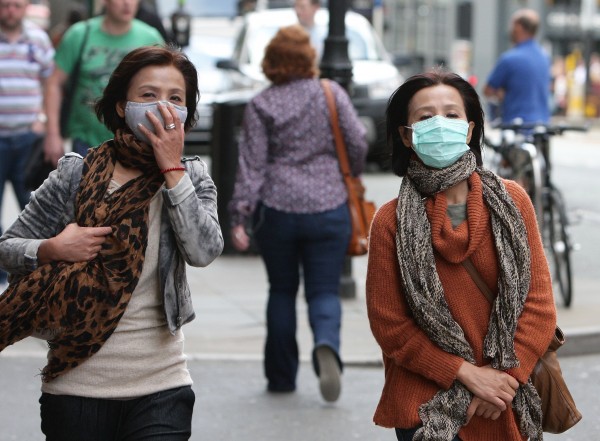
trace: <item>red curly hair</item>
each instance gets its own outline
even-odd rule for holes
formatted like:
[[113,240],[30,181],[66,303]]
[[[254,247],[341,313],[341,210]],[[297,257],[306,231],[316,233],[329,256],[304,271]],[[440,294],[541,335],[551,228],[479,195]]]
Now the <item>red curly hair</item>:
[[267,46],[261,66],[266,77],[274,84],[281,84],[296,79],[314,78],[318,75],[319,71],[316,64],[316,52],[314,48],[311,44],[309,34],[299,25],[290,25],[292,26],[282,27],[272,39]]

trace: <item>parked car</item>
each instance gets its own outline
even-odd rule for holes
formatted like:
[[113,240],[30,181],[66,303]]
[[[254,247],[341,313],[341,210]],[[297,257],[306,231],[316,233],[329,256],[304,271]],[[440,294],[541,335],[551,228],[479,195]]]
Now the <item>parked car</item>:
[[[367,137],[370,147],[368,160],[385,165],[388,160],[385,137],[385,111],[390,94],[402,83],[402,77],[392,61],[372,26],[362,15],[348,10],[345,17],[346,35],[349,41],[348,50],[353,69],[353,76],[350,91],[351,97],[361,119],[367,130]],[[243,25],[239,32],[231,59],[218,62],[218,66],[226,70],[231,78],[230,84],[233,89],[251,89],[257,92],[269,84],[260,67],[265,47],[280,27],[297,23],[297,17],[293,8],[284,8],[259,11],[245,14]],[[329,11],[323,8],[316,12],[315,25],[322,28],[322,35],[327,35]]]
[[[238,11],[238,0],[221,0],[217,1],[213,0],[185,0],[183,7],[183,9],[193,16],[212,17],[233,17],[237,15]],[[167,18],[170,17],[173,12],[178,9],[178,2],[171,0],[155,0],[156,9],[159,16]]]

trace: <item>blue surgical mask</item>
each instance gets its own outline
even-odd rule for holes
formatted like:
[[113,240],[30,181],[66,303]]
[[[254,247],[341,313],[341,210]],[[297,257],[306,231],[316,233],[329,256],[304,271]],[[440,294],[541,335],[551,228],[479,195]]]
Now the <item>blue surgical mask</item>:
[[469,148],[466,142],[469,129],[469,123],[460,119],[451,119],[438,115],[434,117],[412,124],[412,137],[413,149],[417,155],[425,165],[435,168],[441,169],[449,166],[455,163]]
[[157,106],[159,102],[164,105],[169,105],[173,106],[178,114],[181,121],[185,122],[187,115],[187,107],[175,105],[167,101],[147,102],[139,102],[127,101],[125,108],[125,120],[127,125],[134,134],[137,139],[150,144],[150,140],[143,134],[138,126],[139,122],[154,133],[154,126],[146,116],[146,111],[152,112],[161,122],[164,126],[164,121],[161,113]]

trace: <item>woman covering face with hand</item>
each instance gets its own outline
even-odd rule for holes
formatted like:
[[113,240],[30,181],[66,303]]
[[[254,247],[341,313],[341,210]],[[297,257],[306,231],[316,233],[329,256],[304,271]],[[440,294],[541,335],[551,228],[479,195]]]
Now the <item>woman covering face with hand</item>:
[[[396,429],[398,440],[542,440],[540,400],[528,377],[537,361],[547,348],[555,329],[556,315],[549,273],[532,205],[525,191],[514,182],[501,179],[482,166],[481,157],[484,117],[477,93],[467,82],[457,75],[439,70],[410,77],[390,98],[387,113],[387,133],[391,146],[394,173],[403,178],[398,197],[381,207],[372,223],[367,278],[367,306],[372,331],[382,350],[386,368],[384,389],[374,417],[375,424]],[[496,296],[494,304],[490,304],[461,263],[471,261]]]
[[117,67],[95,108],[98,116],[114,134],[114,138],[91,150],[84,160],[78,154],[68,154],[59,161],[58,168],[32,196],[30,203],[0,239],[0,265],[11,274],[9,289],[0,297],[0,350],[34,333],[49,340],[48,365],[42,370],[41,425],[48,440],[82,439],[91,440],[118,439],[135,432],[133,439],[147,439],[160,433],[163,440],[187,440],[190,436],[194,395],[183,349],[182,325],[195,318],[184,266],[207,266],[221,253],[223,241],[217,217],[216,189],[201,159],[182,160],[184,133],[194,125],[198,93],[196,69],[179,50],[167,47],[143,47],[130,52]]

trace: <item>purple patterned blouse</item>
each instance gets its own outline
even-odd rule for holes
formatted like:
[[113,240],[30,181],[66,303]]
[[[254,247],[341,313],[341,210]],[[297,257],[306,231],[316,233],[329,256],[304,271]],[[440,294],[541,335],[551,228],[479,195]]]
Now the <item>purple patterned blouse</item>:
[[[340,170],[325,97],[319,79],[301,79],[278,85],[272,85],[251,100],[245,110],[239,146],[238,167],[233,197],[229,204],[232,226],[243,224],[248,221],[259,201],[271,208],[290,213],[316,213],[335,208],[346,201],[347,194]],[[340,125],[348,152],[349,160],[353,174],[358,176],[363,170],[368,146],[365,139],[365,130],[345,90],[332,80],[331,88],[335,97]]]

